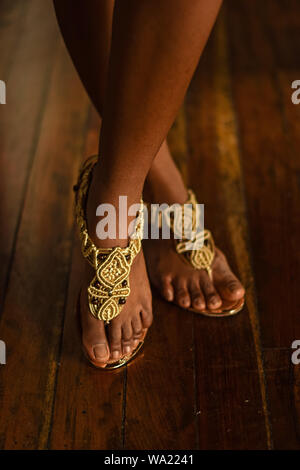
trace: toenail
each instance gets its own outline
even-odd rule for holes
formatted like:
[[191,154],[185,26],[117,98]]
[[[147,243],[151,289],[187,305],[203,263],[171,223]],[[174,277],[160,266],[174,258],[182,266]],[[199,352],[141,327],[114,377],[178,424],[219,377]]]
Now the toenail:
[[231,283],[230,285],[229,283],[229,287],[228,285],[230,291],[233,292],[235,292],[237,290],[237,286],[236,283]]
[[138,346],[139,342],[138,340],[134,340],[133,343],[134,348],[136,348]]
[[104,344],[99,344],[93,348],[94,354],[97,359],[106,359],[108,355],[108,349],[106,345]]
[[112,353],[112,357],[115,359],[119,358],[119,351],[118,350],[114,350]]
[[125,346],[124,349],[124,353],[126,354],[130,353],[131,350],[130,346]]
[[210,300],[211,305],[212,304],[214,304],[218,303],[218,299],[216,297],[212,297]]

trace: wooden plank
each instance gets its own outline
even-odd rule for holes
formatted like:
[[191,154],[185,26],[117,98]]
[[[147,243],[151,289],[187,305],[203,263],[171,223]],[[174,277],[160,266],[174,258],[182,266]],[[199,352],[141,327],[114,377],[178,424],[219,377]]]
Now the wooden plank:
[[[81,351],[81,342],[76,315],[77,300],[81,284],[81,280],[84,261],[81,254],[76,231],[73,253],[64,328],[64,335],[61,352],[60,365],[57,381],[52,428],[50,442],[50,449],[120,449],[123,445],[123,429],[124,385],[125,370],[110,372],[101,371],[89,366]],[[99,136],[100,123],[95,111],[92,111],[89,121],[84,157],[97,153]]]
[[125,449],[195,449],[197,445],[197,435],[195,423],[195,403],[193,337],[192,314],[181,310],[174,305],[167,303],[160,299],[159,294],[154,293],[153,305],[154,317],[154,322],[147,336],[145,344],[143,357],[130,365],[127,372],[126,428],[125,432]]
[[[125,449],[195,449],[197,445],[197,433],[195,411],[195,397],[193,339],[193,330],[192,315],[175,306],[162,300],[158,292],[153,291],[153,303],[154,321],[146,339],[143,357],[128,367],[127,376],[126,418],[125,437]],[[185,179],[186,177],[186,163],[187,157],[185,109],[183,105],[168,137],[168,141],[172,154]]]
[[[232,2],[228,17],[234,81],[234,93],[240,120],[241,140],[250,230],[253,249],[253,260],[257,282],[258,304],[261,315],[261,337],[265,350],[266,378],[274,447],[281,449],[300,449],[299,426],[299,372],[297,366],[293,367],[290,361],[291,352],[288,348],[294,340],[300,338],[298,281],[300,270],[299,233],[300,229],[299,210],[300,195],[299,180],[300,108],[291,102],[291,84],[300,74],[300,64],[296,38],[299,33],[299,2],[291,1],[244,2],[243,6]],[[251,64],[251,73],[249,73],[249,60]],[[245,52],[249,56],[245,62]]]
[[0,155],[1,167],[5,174],[5,178],[1,178],[0,185],[1,195],[0,218],[6,222],[2,226],[0,234],[0,308],[1,308],[8,280],[9,271],[15,244],[15,238],[18,226],[29,174],[40,128],[52,63],[57,49],[57,28],[51,16],[51,4],[44,5],[38,0],[29,1],[23,2],[1,2],[2,21],[0,31],[0,50],[1,54],[0,69],[0,78],[5,80],[7,91],[7,104],[1,105],[0,122]]
[[264,351],[266,380],[268,387],[268,399],[271,413],[270,418],[272,426],[272,433],[274,441],[274,448],[282,450],[295,450],[300,448],[299,442],[300,428],[300,415],[299,411],[300,397],[300,365],[292,365],[291,357],[293,349],[267,349]]
[[73,220],[72,211],[73,203],[72,184],[75,179],[78,167],[78,157],[83,151],[84,135],[88,106],[87,98],[70,62],[66,57],[66,53],[61,44],[56,60],[51,79],[51,87],[47,100],[45,116],[41,124],[40,134],[25,200],[7,294],[0,326],[0,335],[7,345],[7,364],[1,368],[0,426],[1,432],[1,446],[6,449],[34,449],[47,447],[48,436],[51,417],[58,355],[64,311],[65,297],[69,268]]
[[226,319],[210,319],[194,316],[196,359],[197,407],[200,449],[263,449],[271,447],[271,442],[267,411],[257,319],[256,315],[253,278],[248,254],[247,225],[246,212],[243,197],[243,191],[236,118],[231,97],[231,79],[228,67],[228,49],[224,19],[222,14],[207,49],[194,78],[188,99],[188,135],[190,150],[190,183],[197,190],[199,201],[205,203],[206,226],[212,229],[218,245],[228,255],[231,266],[238,273],[247,290],[247,305],[238,316]]
[[[283,113],[283,107],[299,119],[299,111],[289,102],[291,93],[291,83],[285,82],[281,87],[278,72],[277,51],[272,48],[281,41],[281,27],[270,36],[268,32],[271,22],[267,26],[264,19],[268,17],[273,5],[278,9],[279,2],[255,2],[232,3],[229,12],[230,47],[233,76],[233,86],[240,126],[241,143],[250,232],[253,250],[253,257],[257,286],[258,306],[261,313],[262,341],[264,347],[289,347],[293,339],[300,337],[300,324],[298,320],[299,300],[296,276],[299,271],[300,252],[297,240],[300,226],[298,214],[299,200],[299,187],[296,176],[299,171],[299,160],[295,143],[293,149],[290,144],[287,128],[296,124],[288,122]],[[295,31],[292,27],[290,39],[285,38],[285,42],[294,52],[295,62],[290,62],[290,66],[299,71],[299,60],[293,39]],[[294,15],[299,21],[298,6],[294,11]],[[285,33],[289,37],[289,29],[286,21]],[[283,9],[281,18],[288,14],[287,9]],[[249,69],[249,53],[252,64]],[[273,41],[272,36],[277,36],[277,41]],[[262,13],[267,4],[269,9]]]
[[83,355],[81,347],[81,338],[79,333],[77,313],[77,303],[83,264],[79,244],[76,242],[74,247],[65,323],[64,324],[64,336],[58,374],[53,418],[50,442],[50,449],[74,450],[85,449],[93,450],[100,449],[121,449],[123,444],[123,426],[124,381],[125,371],[107,372],[91,367]]
[[[286,327],[287,343],[289,347],[294,340],[299,338],[299,328],[298,313],[300,309],[300,302],[298,292],[298,281],[300,274],[300,255],[299,244],[300,222],[299,214],[300,194],[299,180],[300,170],[299,154],[300,142],[300,106],[291,102],[291,84],[300,74],[300,61],[296,46],[300,28],[300,7],[298,2],[291,1],[289,7],[279,2],[272,3],[268,1],[263,11],[264,24],[268,31],[269,41],[272,46],[273,59],[276,63],[274,73],[280,101],[280,108],[287,147],[284,157],[285,173],[286,177],[284,194],[286,195],[285,206],[286,216],[285,220],[287,245],[286,250],[286,281],[289,286],[285,306],[288,316],[292,311],[295,322],[289,321]],[[293,365],[291,361],[292,349],[269,350],[265,350],[266,376],[270,398],[269,398],[273,431],[274,446],[278,449],[300,449],[300,372],[299,365]],[[281,328],[286,320],[282,315],[278,320]]]

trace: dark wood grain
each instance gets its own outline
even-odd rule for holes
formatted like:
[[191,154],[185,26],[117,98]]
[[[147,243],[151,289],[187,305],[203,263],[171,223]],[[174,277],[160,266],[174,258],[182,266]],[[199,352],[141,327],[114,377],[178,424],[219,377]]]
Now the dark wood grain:
[[[249,224],[257,288],[258,303],[263,334],[262,339],[264,347],[289,347],[293,338],[300,337],[299,306],[299,299],[296,279],[299,274],[299,249],[296,244],[299,237],[299,221],[297,205],[299,198],[299,187],[296,176],[299,170],[299,162],[296,139],[291,146],[292,135],[289,131],[290,124],[295,129],[293,120],[299,118],[299,112],[296,106],[291,103],[291,75],[299,73],[299,59],[294,41],[293,28],[289,29],[287,22],[283,32],[278,28],[276,33],[277,41],[273,41],[268,32],[271,22],[269,12],[273,7],[278,10],[279,2],[242,2],[228,9],[231,59],[234,78],[233,85],[241,136],[242,159],[249,216]],[[289,63],[293,68],[293,74],[287,76],[280,73],[282,60],[277,64],[278,51],[274,47],[279,41],[282,35],[294,52],[294,61]],[[287,112],[293,115],[291,124],[287,117]],[[299,18],[297,7],[294,11],[294,15]],[[292,31],[290,41],[286,39]]]
[[89,365],[82,352],[77,313],[77,302],[80,286],[81,288],[82,259],[78,242],[74,244],[73,260],[71,267],[72,272],[68,292],[66,315],[64,326],[64,336],[59,363],[60,364],[57,382],[54,412],[52,424],[50,444],[50,449],[120,449],[123,445],[123,433],[124,381],[125,369],[113,372],[100,371]]
[[1,2],[0,45],[0,78],[6,81],[7,103],[1,106],[0,113],[0,157],[1,173],[6,178],[1,178],[0,185],[1,194],[0,213],[1,220],[5,220],[0,232],[0,309],[2,305],[14,248],[16,231],[19,223],[28,180],[39,133],[40,125],[45,109],[45,100],[55,53],[57,49],[58,31],[51,15],[51,5],[44,5],[37,0],[31,1],[27,0],[23,2]]
[[231,79],[228,68],[227,47],[223,14],[221,15],[202,61],[199,66],[193,81],[188,98],[188,135],[190,150],[190,183],[197,190],[200,202],[205,204],[205,223],[213,232],[217,243],[227,254],[235,272],[239,274],[247,289],[247,307],[236,317],[221,319],[210,319],[194,316],[196,359],[197,402],[199,437],[199,445],[201,449],[264,449],[271,445],[261,366],[257,333],[257,321],[254,303],[254,292],[250,261],[248,255],[247,225],[242,186],[236,120],[231,98]]
[[[158,292],[154,291],[153,296],[154,323],[150,330],[145,343],[143,358],[128,367],[127,378],[125,448],[134,449],[195,449],[197,445],[197,435],[195,405],[194,356],[193,323],[193,315],[162,300]],[[168,137],[169,146],[177,164],[185,179],[187,168],[187,152],[185,108],[183,105]]]
[[126,420],[125,441],[125,449],[195,449],[197,445],[197,437],[195,415],[194,355],[193,346],[193,317],[191,313],[178,308],[174,305],[170,305],[160,299],[159,294],[155,292],[153,305],[154,317],[154,323],[146,339],[143,357],[128,367],[127,376]]
[[299,449],[300,430],[299,421],[299,410],[300,370],[299,365],[293,365],[291,359],[292,349],[267,349],[264,351],[266,380],[268,387],[268,397],[270,409],[270,416],[275,449],[285,450]]
[[[98,370],[90,366],[83,355],[77,317],[77,303],[81,282],[84,263],[80,250],[77,234],[74,226],[74,242],[70,282],[69,282],[64,329],[64,334],[60,358],[60,366],[57,381],[54,410],[50,444],[50,449],[120,449],[123,445],[123,415],[125,395],[124,378],[127,371],[123,369],[109,372]],[[95,111],[91,111],[89,119],[85,147],[82,153],[81,160],[90,155],[97,153],[99,136],[100,123]]]
[[7,344],[7,365],[1,369],[1,411],[0,423],[2,447],[6,449],[20,448],[25,449],[43,448],[47,446],[57,365],[57,356],[59,348],[70,260],[71,238],[73,222],[72,212],[73,198],[71,190],[78,164],[78,157],[83,151],[83,130],[86,122],[87,98],[78,80],[61,44],[51,76],[51,85],[47,99],[47,111],[40,125],[40,132],[23,209],[3,312],[0,325],[1,337]]
[[[262,345],[266,349],[266,380],[268,388],[270,417],[273,429],[274,448],[299,448],[299,379],[289,383],[285,378],[293,368],[288,359],[288,349],[294,340],[300,338],[299,305],[298,285],[300,260],[299,241],[300,220],[299,215],[299,137],[300,108],[291,102],[291,82],[300,76],[300,66],[297,48],[299,41],[299,3],[294,1],[282,2],[229,2],[228,15],[228,27],[233,78],[233,89],[239,121],[245,188],[248,210],[253,262],[257,288],[258,308],[260,315]],[[294,366],[294,376],[299,375],[298,368]],[[283,353],[275,348],[284,348],[287,352]]]

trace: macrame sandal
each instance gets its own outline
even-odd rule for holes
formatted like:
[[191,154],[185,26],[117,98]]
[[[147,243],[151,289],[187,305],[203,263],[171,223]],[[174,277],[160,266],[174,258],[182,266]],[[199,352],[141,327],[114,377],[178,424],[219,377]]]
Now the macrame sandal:
[[[205,269],[212,280],[212,265],[215,255],[215,244],[210,230],[197,230],[198,219],[197,214],[197,200],[193,191],[189,188],[188,193],[188,199],[183,205],[175,204],[175,211],[170,213],[158,212],[158,224],[161,229],[164,215],[168,215],[167,221],[174,235],[174,240],[176,252],[181,256],[183,260],[195,269]],[[244,297],[235,303],[224,300],[220,308],[212,310],[208,309],[201,311],[195,309],[191,307],[186,309],[196,313],[211,317],[222,317],[231,316],[241,311],[244,305]],[[176,218],[176,209],[180,210],[180,216]],[[185,231],[189,233],[189,237],[185,237]]]
[[[135,232],[131,237],[128,246],[125,248],[118,247],[110,248],[99,248],[95,246],[88,233],[85,211],[88,190],[90,185],[93,167],[97,161],[97,156],[92,156],[85,161],[80,171],[77,185],[73,187],[76,194],[75,203],[75,212],[81,244],[81,250],[84,257],[95,270],[95,274],[87,289],[88,302],[90,312],[96,319],[104,321],[106,325],[114,318],[120,314],[128,296],[130,295],[130,286],[129,279],[130,269],[136,255],[140,252],[143,229],[143,201],[141,201],[141,206],[136,219]],[[125,365],[135,357],[143,345],[143,341],[142,340],[132,353],[123,357],[117,361],[107,363],[106,367],[100,369],[107,370],[115,369]],[[99,368],[96,361],[91,360],[84,348],[85,355],[91,364]]]

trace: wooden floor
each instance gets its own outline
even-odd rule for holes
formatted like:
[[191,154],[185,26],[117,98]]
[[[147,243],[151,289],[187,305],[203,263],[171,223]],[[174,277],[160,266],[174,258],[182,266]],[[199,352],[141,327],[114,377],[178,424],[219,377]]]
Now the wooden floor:
[[7,105],[0,105],[0,223],[0,303],[1,309],[0,338],[7,344],[7,364],[0,366],[0,449],[300,449],[300,365],[292,366],[292,341],[300,338],[300,301],[299,290],[300,268],[300,178],[300,107],[291,103],[291,82],[300,78],[300,5],[298,0],[259,0],[227,1],[192,82],[187,97],[169,138],[173,153],[185,177],[205,206],[206,223],[247,288],[247,306],[239,316],[228,319],[209,319],[186,312],[163,301],[154,293],[155,322],[148,336],[143,355],[126,369],[106,374],[90,368],[82,356],[75,317],[75,304],[81,279],[73,223],[73,186],[81,160],[97,150],[99,122],[78,79],[60,38],[50,1],[30,0],[0,0],[0,78],[7,84]]

